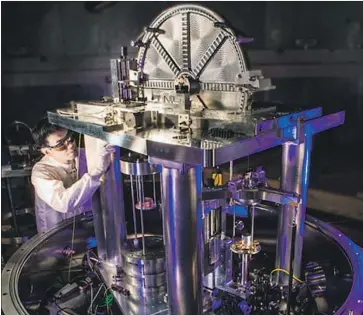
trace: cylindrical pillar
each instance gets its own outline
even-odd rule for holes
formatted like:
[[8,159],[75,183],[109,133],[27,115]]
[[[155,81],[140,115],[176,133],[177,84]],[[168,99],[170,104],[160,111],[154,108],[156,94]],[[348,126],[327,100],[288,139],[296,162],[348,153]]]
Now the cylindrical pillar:
[[101,204],[101,196],[99,188],[94,194],[92,197],[92,204],[93,222],[97,244],[97,253],[99,258],[104,261],[106,260],[106,250],[105,229],[103,219],[103,212]]
[[249,258],[249,254],[242,254],[241,257],[241,278],[240,283],[241,285],[245,285],[248,283],[248,279],[249,273],[248,274]]
[[104,176],[104,180],[100,187],[101,207],[102,205],[105,230],[106,252],[106,263],[121,265],[121,246],[125,241],[127,236],[126,233],[126,227],[122,181],[122,177],[120,169],[120,149],[116,147],[116,152],[111,154],[111,162],[108,170]]
[[[94,219],[94,226],[97,243],[98,256],[106,263],[117,265],[121,265],[121,247],[126,239],[126,229],[122,180],[122,176],[120,170],[120,149],[117,147],[115,153],[112,153],[110,157],[111,160],[109,169],[103,176],[103,181],[98,191],[92,196],[92,208]],[[85,146],[88,169],[92,168],[93,160],[92,156],[97,155],[101,146],[106,145],[103,141],[89,136],[85,136]]]
[[202,235],[202,209],[201,204],[202,182],[202,176],[201,167],[197,166],[189,166],[183,165],[180,169],[176,168],[170,168],[164,165],[162,171],[162,197],[164,240],[165,244],[166,258],[166,268],[168,295],[169,314],[174,315],[198,315],[202,314],[202,267],[201,263]]
[[[284,191],[298,193],[301,197],[301,202],[296,209],[294,206],[288,205],[281,206],[278,222],[278,231],[275,268],[283,269],[290,272],[289,262],[291,257],[293,222],[294,216],[296,216],[296,236],[294,248],[294,256],[293,273],[299,278],[301,271],[302,252],[305,221],[306,207],[310,164],[310,160],[312,145],[312,136],[306,133],[304,142],[299,144],[292,142],[283,144],[282,163],[282,172],[280,188]],[[282,272],[276,272],[275,281],[280,285],[284,286],[288,285],[288,275]]]

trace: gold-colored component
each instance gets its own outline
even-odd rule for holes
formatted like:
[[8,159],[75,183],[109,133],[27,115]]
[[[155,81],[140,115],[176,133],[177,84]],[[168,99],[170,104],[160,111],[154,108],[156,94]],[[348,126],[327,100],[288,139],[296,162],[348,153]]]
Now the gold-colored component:
[[292,202],[294,201],[288,203],[290,204],[287,205],[294,207],[298,207],[299,204],[296,202]]
[[260,252],[261,248],[259,241],[255,240],[254,239],[253,244],[251,244],[250,239],[250,237],[242,237],[242,239],[237,240],[231,245],[231,249],[234,253],[239,254],[252,254],[252,255],[256,254]]

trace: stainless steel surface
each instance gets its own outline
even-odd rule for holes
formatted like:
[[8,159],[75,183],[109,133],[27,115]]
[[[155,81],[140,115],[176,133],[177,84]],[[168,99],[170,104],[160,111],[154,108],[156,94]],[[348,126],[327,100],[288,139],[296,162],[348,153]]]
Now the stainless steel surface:
[[300,197],[298,194],[270,188],[261,187],[261,188],[252,189],[248,190],[241,190],[234,193],[234,198],[237,203],[243,205],[248,205],[256,203],[260,201],[266,201],[280,204],[285,205],[285,204],[298,203],[300,202]]
[[163,230],[164,228],[166,260],[166,266],[169,312],[174,315],[202,314],[202,262],[201,258],[202,240],[202,214],[201,199],[202,185],[201,168],[184,165],[180,168],[170,168],[164,163],[161,176],[162,192]]
[[[129,239],[127,248],[123,250],[122,254],[124,263],[123,270],[127,277],[123,279],[123,281],[128,289],[136,290],[142,294],[148,292],[143,289],[159,289],[160,292],[166,292],[165,263],[165,255],[162,237],[152,236],[145,237],[145,242],[147,250],[146,254],[144,254],[141,248],[134,246],[133,242]],[[130,288],[131,285],[134,288]]]
[[[285,205],[281,207],[281,212],[279,216],[277,245],[276,250],[276,261],[275,268],[280,268],[289,271],[290,267],[289,261],[291,253],[290,249],[292,240],[293,224],[297,224],[297,232],[295,244],[294,261],[293,269],[296,276],[300,277],[301,270],[302,252],[306,206],[307,193],[309,173],[311,148],[311,136],[307,134],[304,143],[297,144],[292,142],[283,144],[281,186],[281,190],[295,192],[301,196],[301,202],[297,205]],[[275,279],[278,284],[283,285],[288,285],[288,276],[283,273],[277,273]]]
[[124,248],[122,253],[125,264],[124,270],[126,274],[139,276],[142,275],[147,275],[161,273],[165,273],[165,255],[163,243],[163,240],[161,236],[146,236],[145,239],[148,250],[146,254],[143,254],[141,248],[133,244],[132,240],[128,240],[128,245]]
[[[242,297],[250,295],[232,276],[232,251],[243,256],[242,269],[238,267],[243,287],[247,288],[250,257],[261,250],[258,231],[254,226],[255,212],[262,200],[298,207],[296,215],[291,217],[292,209],[284,208],[280,216],[276,264],[285,270],[289,248],[281,245],[292,241],[288,223],[297,224],[298,234],[296,238],[294,271],[300,268],[305,221],[306,194],[308,183],[311,137],[315,134],[342,124],[345,117],[344,111],[323,117],[321,108],[289,113],[278,112],[275,107],[255,108],[249,99],[255,91],[273,88],[269,80],[264,78],[259,70],[247,69],[244,57],[233,30],[215,13],[198,5],[182,4],[171,8],[160,14],[134,43],[138,50],[137,69],[132,66],[135,60],[127,59],[125,47],[117,60],[111,61],[112,97],[93,102],[74,102],[70,108],[48,113],[49,120],[53,123],[143,155],[140,159],[123,159],[113,156],[112,166],[94,199],[95,229],[99,249],[98,254],[103,260],[99,267],[103,278],[108,287],[115,281],[131,289],[129,297],[114,293],[121,310],[127,314],[157,314],[165,312],[174,315],[201,315],[203,311],[203,263],[212,270],[204,280],[211,289],[217,288]],[[228,194],[224,190],[202,191],[202,168],[231,162],[230,183],[232,185],[233,161],[279,145],[284,145],[282,191],[273,190],[253,172],[247,172],[241,189],[233,191],[230,206],[234,207],[233,216],[233,237],[235,237],[236,202],[252,207],[251,236],[231,241],[222,232],[226,232],[226,214]],[[144,175],[152,174],[155,165],[162,165],[161,192],[165,259],[160,251],[149,248],[146,237],[146,217]],[[132,200],[135,231],[135,240],[125,244],[126,232],[121,172],[130,176],[132,186],[136,175],[137,203],[140,207],[142,247],[137,240],[135,200]],[[111,278],[120,271],[116,268],[122,260],[125,276],[121,279]],[[162,295],[165,291],[165,277],[167,282],[167,307]],[[156,203],[155,182],[153,175],[153,196]],[[205,220],[203,234],[203,215]]]
[[[63,222],[53,230],[36,236],[23,245],[6,264],[2,272],[2,309],[5,315],[29,315],[24,304],[28,297],[22,290],[23,285],[30,280],[35,287],[39,286],[44,289],[44,279],[51,279],[52,274],[65,265],[64,257],[56,253],[71,238],[73,218]],[[349,311],[359,314],[363,311],[363,306],[361,302],[361,293],[363,289],[363,251],[352,240],[330,225],[307,215],[306,222],[306,232],[304,236],[304,254],[310,256],[315,261],[319,261],[318,256],[323,251],[316,251],[317,242],[324,250],[330,242],[336,250],[334,254],[336,259],[340,255],[345,260],[355,277],[347,292],[341,288],[339,295],[343,300],[334,314],[341,315],[348,315]],[[155,304],[148,303],[153,300],[148,298],[148,302],[137,300],[138,294],[134,291],[135,297],[130,298],[114,292],[115,299],[122,307],[124,314],[137,315],[168,314],[167,305],[161,296],[154,298]],[[83,225],[84,216],[79,216],[77,222],[75,249],[82,255],[82,251],[86,248],[87,239],[93,232],[93,225]],[[210,288],[215,287],[220,275],[225,276],[223,269],[220,273],[214,272],[205,277],[205,285]],[[112,273],[103,273],[104,277],[109,277],[106,283],[112,283]],[[321,259],[331,261],[331,256],[327,257],[323,255]],[[271,235],[271,240],[266,239],[266,244],[274,240],[274,235]],[[271,231],[276,230],[271,225]]]
[[124,204],[123,189],[122,177],[120,173],[119,161],[120,157],[120,151],[118,148],[116,152],[111,154],[111,166],[105,175],[105,179],[100,188],[101,198],[101,205],[104,212],[106,239],[106,262],[121,265],[121,248],[126,239],[126,228]]
[[124,174],[129,175],[140,176],[144,176],[152,174],[158,171],[156,167],[152,167],[147,161],[138,161],[132,162],[121,159],[120,162],[121,172]]
[[215,268],[219,261],[220,251],[219,252],[220,244],[220,236],[222,232],[222,216],[223,210],[219,207],[211,207],[212,210],[206,213],[205,211],[205,207],[203,207],[203,251],[202,249],[203,254],[202,258],[203,260],[204,274],[210,273],[210,269]]
[[[294,124],[289,122],[294,120],[295,114],[288,114],[277,119],[272,126],[277,129],[268,130],[250,138],[237,138],[218,140],[218,146],[214,148],[203,148],[204,144],[207,138],[202,137],[205,132],[199,133],[200,132],[193,133],[191,141],[187,144],[178,138],[179,133],[172,129],[167,128],[163,129],[158,128],[145,131],[140,131],[134,130],[130,132],[119,130],[110,131],[104,126],[75,119],[52,112],[48,112],[49,121],[53,123],[75,131],[95,137],[117,146],[148,156],[166,160],[196,165],[201,165],[205,167],[220,165],[229,161],[248,156],[280,145],[287,141],[295,140],[295,133]],[[318,113],[315,111],[302,112],[302,116],[306,116],[308,120],[302,123],[302,127],[311,129],[312,135],[340,125],[344,123],[345,113],[341,112],[314,119],[313,113],[317,117]]]
[[[168,315],[168,305],[164,301],[164,296],[165,288],[155,289],[146,289],[145,287],[142,291],[144,295],[140,295],[140,290],[130,291],[131,295],[130,297],[125,296],[121,293],[113,292],[114,298],[116,302],[119,306],[123,314],[134,315],[155,315],[159,314],[164,315]],[[113,283],[112,272],[104,268],[100,270],[102,277],[107,285],[108,287]],[[121,280],[120,285],[124,284]]]
[[249,272],[248,267],[249,258],[247,254],[242,254],[241,261],[241,275],[240,284],[244,286],[245,285],[247,285],[248,281]]
[[135,235],[134,242],[136,246],[138,244],[137,231],[137,221],[135,205],[134,185],[134,183],[133,177],[131,174],[130,176],[130,180],[131,194],[131,198],[132,208],[133,216],[134,234]]
[[140,218],[141,224],[142,244],[142,251],[145,256],[146,251],[145,240],[144,222],[144,218],[143,216],[145,199],[144,192],[144,184],[141,176],[136,176],[136,185],[137,199],[139,203],[140,201]]
[[[99,190],[93,197],[92,203],[95,220],[95,231],[99,249],[99,257],[106,263],[117,265],[121,265],[121,249],[123,244],[126,239],[126,227],[124,206],[123,187],[122,176],[120,170],[120,149],[117,147],[115,152],[110,155],[110,166],[108,170],[103,176]],[[95,153],[99,140],[89,137],[85,137],[85,148],[87,157]],[[87,159],[88,164],[93,160]]]
[[203,86],[200,92],[192,96],[192,103],[196,108],[205,106],[210,109],[218,109],[225,108],[235,110],[247,107],[248,91],[242,89],[236,92],[225,89],[226,85],[233,87],[237,79],[246,69],[245,59],[239,46],[236,42],[235,33],[228,27],[216,27],[215,22],[224,23],[223,19],[215,13],[201,6],[189,4],[175,6],[163,12],[151,23],[150,28],[159,29],[165,32],[157,35],[147,31],[141,41],[145,43],[151,42],[150,48],[140,48],[138,54],[139,66],[148,78],[145,91],[145,95],[151,95],[158,89],[174,89],[174,81],[182,75],[188,75]]

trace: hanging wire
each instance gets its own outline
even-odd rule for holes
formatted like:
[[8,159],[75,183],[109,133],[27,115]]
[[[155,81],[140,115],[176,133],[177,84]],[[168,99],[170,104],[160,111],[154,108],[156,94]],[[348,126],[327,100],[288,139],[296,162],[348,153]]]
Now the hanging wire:
[[[72,235],[71,244],[71,254],[69,263],[68,274],[68,281],[70,281],[70,273],[72,261],[74,251],[74,247],[75,229],[76,221],[76,217],[74,214],[73,219]],[[79,133],[78,142],[78,146],[77,151],[78,149],[78,159],[76,159],[76,167],[77,171],[76,176],[76,181],[80,180],[79,179],[79,169],[80,151],[81,139],[82,135],[80,134]]]

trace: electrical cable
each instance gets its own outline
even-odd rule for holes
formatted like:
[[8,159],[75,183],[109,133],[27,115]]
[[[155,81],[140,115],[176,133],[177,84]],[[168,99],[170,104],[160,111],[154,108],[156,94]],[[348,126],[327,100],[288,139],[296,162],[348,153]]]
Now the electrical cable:
[[[272,278],[272,274],[276,272],[283,272],[288,275],[290,275],[290,273],[286,270],[279,268],[275,268],[277,269],[272,270],[270,274],[270,281]],[[299,282],[300,283],[304,283],[304,281],[302,281],[302,280],[298,278],[297,278],[294,274],[293,279]]]
[[[68,275],[68,281],[70,281],[70,272],[73,255],[74,249],[75,228],[76,220],[76,216],[73,216],[73,226],[72,231],[71,250],[71,255],[69,264]],[[81,138],[81,134],[79,134],[78,141],[78,159],[76,159],[76,164],[77,162],[76,169],[77,169],[76,180],[77,182],[79,179],[79,168],[80,152]]]
[[70,313],[66,311],[69,310],[73,312],[73,310],[72,309],[68,307],[64,308],[60,307],[60,306],[56,301],[56,299],[54,299],[54,303],[58,308],[59,309],[56,314],[58,315],[62,313],[60,312],[64,312],[67,314],[65,315],[70,315]]
[[91,311],[92,313],[92,309],[94,301],[96,300],[102,288],[105,287],[104,284],[101,284],[95,296],[92,300],[89,307],[87,313],[88,311],[88,315]]

